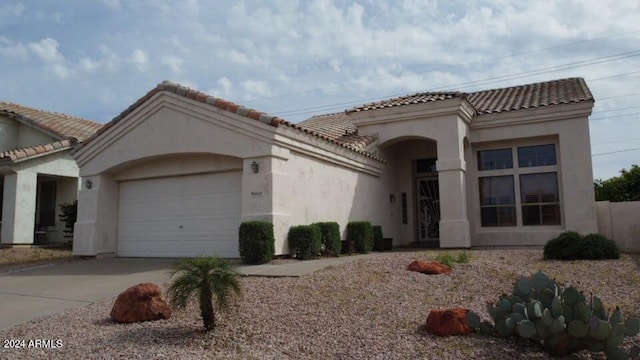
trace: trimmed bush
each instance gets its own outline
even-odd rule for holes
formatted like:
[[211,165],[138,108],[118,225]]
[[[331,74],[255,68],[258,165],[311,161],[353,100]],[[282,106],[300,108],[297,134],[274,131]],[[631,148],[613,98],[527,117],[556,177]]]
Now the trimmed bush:
[[385,250],[384,245],[382,227],[378,225],[374,226],[372,226],[373,236],[374,248],[373,246],[374,251],[379,251],[381,252]]
[[321,242],[323,246],[323,254],[330,256],[339,256],[341,252],[342,242],[341,244],[339,225],[337,222],[320,222],[313,224],[318,226],[320,230],[321,236]]
[[370,222],[364,221],[358,221],[356,222],[349,222],[347,226],[347,240],[351,245],[358,253],[365,254],[369,253],[373,247],[373,234],[372,227]]
[[321,234],[320,227],[316,225],[302,225],[290,227],[288,235],[290,253],[295,254],[296,258],[303,260],[307,260],[317,257],[321,250]]
[[557,237],[548,241],[544,248],[544,259],[570,260],[585,259],[591,260],[606,259],[619,259],[620,255],[618,248],[614,241],[598,234],[591,234],[584,237],[575,232],[569,231],[561,234]]
[[620,252],[615,242],[599,234],[589,234],[584,237],[584,249],[582,254],[584,259],[620,259]]
[[273,224],[269,222],[261,221],[242,222],[239,228],[239,251],[243,262],[247,264],[261,264],[266,263],[272,260],[275,254],[275,244],[273,228]]

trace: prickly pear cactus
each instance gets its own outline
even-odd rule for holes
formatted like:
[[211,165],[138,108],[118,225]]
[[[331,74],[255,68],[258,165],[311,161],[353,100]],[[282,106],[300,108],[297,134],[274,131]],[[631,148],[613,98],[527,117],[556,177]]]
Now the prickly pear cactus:
[[636,336],[640,331],[640,318],[624,318],[619,308],[610,313],[605,310],[601,300],[592,294],[589,298],[572,286],[561,286],[541,271],[529,277],[522,277],[516,280],[512,295],[502,295],[497,302],[487,304],[487,310],[494,323],[483,321],[476,313],[468,312],[467,319],[469,326],[485,335],[496,335],[507,338],[515,335],[539,343],[550,353],[555,356],[564,356],[577,351],[586,350],[594,352],[604,352],[608,359],[625,359],[640,355],[640,350],[634,347],[629,355],[621,347],[625,337]]

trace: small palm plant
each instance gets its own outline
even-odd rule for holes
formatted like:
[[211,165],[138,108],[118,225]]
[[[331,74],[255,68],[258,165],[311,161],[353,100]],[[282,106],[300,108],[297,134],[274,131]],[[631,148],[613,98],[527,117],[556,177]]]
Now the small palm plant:
[[232,295],[240,295],[241,291],[238,275],[227,261],[214,257],[198,257],[183,260],[177,263],[172,267],[171,276],[173,280],[168,290],[169,299],[172,306],[182,309],[186,307],[190,298],[194,296],[198,297],[203,324],[207,332],[215,328],[214,296],[217,311],[228,311]]

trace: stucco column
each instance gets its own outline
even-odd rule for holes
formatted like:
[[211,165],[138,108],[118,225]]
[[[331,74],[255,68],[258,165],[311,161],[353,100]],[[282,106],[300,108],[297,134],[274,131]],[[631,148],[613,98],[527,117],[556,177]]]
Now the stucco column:
[[102,254],[114,255],[116,251],[116,246],[118,210],[118,184],[109,175],[83,176],[81,183],[81,188],[78,194],[78,210],[77,221],[74,227],[74,239],[73,254],[81,256],[94,256]]
[[9,174],[4,176],[3,210],[1,237],[2,244],[33,244],[34,238],[36,206],[37,184],[37,172],[22,171],[15,174]]
[[463,141],[467,131],[467,125],[462,119],[456,121],[449,121],[443,125],[443,137],[437,139],[438,158],[436,165],[439,186],[441,219],[439,223],[439,233],[440,247],[447,248],[467,248],[471,247],[469,222],[467,214],[466,163],[464,159],[464,148]]
[[[274,223],[275,251],[276,255],[289,253],[286,237],[289,225],[289,201],[292,201],[288,195],[289,176],[284,170],[287,159],[282,158],[283,154],[279,156],[272,156],[244,159],[242,187],[242,212],[241,221],[268,221]],[[258,173],[254,172],[254,161],[258,168]]]

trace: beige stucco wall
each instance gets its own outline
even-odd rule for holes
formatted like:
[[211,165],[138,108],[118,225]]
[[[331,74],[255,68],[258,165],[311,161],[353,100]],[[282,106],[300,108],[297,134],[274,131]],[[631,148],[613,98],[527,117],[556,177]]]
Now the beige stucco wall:
[[621,251],[629,253],[640,253],[640,219],[637,214],[640,214],[640,201],[630,202],[616,202],[600,201],[596,202],[598,221],[598,233],[614,240]]
[[322,221],[334,221],[339,223],[343,239],[345,239],[347,222],[352,221],[370,221],[374,226],[379,224],[386,228],[390,227],[382,215],[389,209],[388,195],[386,199],[378,177],[350,170],[340,166],[324,162],[299,153],[291,152],[287,161],[283,163],[280,172],[288,175],[279,178],[280,182],[278,185],[281,190],[276,193],[277,212],[289,225],[278,230],[276,246],[280,253],[288,253],[288,245],[286,241],[286,234],[288,226],[305,225]]
[[[563,231],[572,230],[585,234],[597,232],[597,223],[594,196],[588,121],[590,110],[588,103],[579,105],[562,105],[532,110],[518,118],[512,119],[510,114],[501,114],[480,119],[473,122],[469,138],[471,145],[471,157],[468,161],[468,178],[470,183],[467,189],[469,201],[469,216],[471,223],[472,246],[540,246]],[[478,177],[482,175],[477,169],[477,151],[487,149],[549,143],[556,144],[558,163],[557,167],[562,221],[561,226],[480,227],[479,189]]]
[[18,148],[18,130],[19,124],[14,120],[7,117],[3,115],[0,115],[0,151]]
[[57,140],[51,136],[18,122],[16,120],[0,114],[0,151],[50,143]]
[[50,143],[57,140],[57,139],[43,133],[20,123],[18,131],[18,139],[17,143],[19,148],[25,147],[45,144]]

